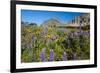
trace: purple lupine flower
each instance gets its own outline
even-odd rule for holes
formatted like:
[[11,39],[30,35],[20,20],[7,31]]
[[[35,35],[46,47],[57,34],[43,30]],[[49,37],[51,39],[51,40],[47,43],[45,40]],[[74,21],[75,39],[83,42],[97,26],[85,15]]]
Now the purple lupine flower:
[[62,58],[63,61],[67,61],[68,60],[67,57],[66,51],[65,53],[64,51]]
[[80,36],[82,35],[82,30],[81,32],[77,32],[79,37]]
[[87,34],[83,31],[82,34],[83,35]]
[[86,36],[90,36],[90,32],[88,30],[87,32],[83,32],[83,35]]
[[46,61],[45,56],[45,54],[46,48],[43,48],[41,53],[40,56],[41,61],[44,62]]
[[81,35],[84,35],[84,31],[81,30]]
[[84,32],[83,35],[86,36],[87,36],[87,32]]
[[77,36],[80,36],[80,32],[77,32]]
[[77,60],[77,54],[75,52],[73,55],[73,60]]
[[54,52],[52,48],[50,51],[50,56],[49,60],[52,61],[54,61]]

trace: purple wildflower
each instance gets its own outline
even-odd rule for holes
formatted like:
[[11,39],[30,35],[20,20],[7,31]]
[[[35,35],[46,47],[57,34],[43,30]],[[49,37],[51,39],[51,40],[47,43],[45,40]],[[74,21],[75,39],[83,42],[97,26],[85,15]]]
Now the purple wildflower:
[[83,32],[83,36],[90,36],[90,32],[88,30],[87,32]]
[[49,60],[52,61],[54,61],[54,52],[52,48],[50,51],[50,56]]
[[83,31],[82,34],[83,35],[87,34]]
[[45,54],[46,48],[43,48],[41,53],[40,56],[41,61],[44,62],[46,61],[45,56]]
[[77,32],[77,36],[80,36],[80,32]]
[[66,51],[65,53],[64,51],[62,58],[63,61],[67,61],[68,60],[67,57]]

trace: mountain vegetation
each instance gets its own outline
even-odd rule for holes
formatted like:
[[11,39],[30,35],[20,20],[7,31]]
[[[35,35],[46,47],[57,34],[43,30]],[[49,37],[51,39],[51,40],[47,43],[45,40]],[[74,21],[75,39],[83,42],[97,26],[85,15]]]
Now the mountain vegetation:
[[31,23],[21,22],[21,52],[21,62],[44,62],[59,61],[80,60],[85,60],[90,59],[90,28],[84,27],[84,31],[81,26],[80,24],[79,27],[80,28],[73,28],[75,29],[70,28],[58,27],[60,25],[65,25],[63,24],[59,21],[55,19],[51,19],[46,21],[40,26],[39,26],[35,23]]

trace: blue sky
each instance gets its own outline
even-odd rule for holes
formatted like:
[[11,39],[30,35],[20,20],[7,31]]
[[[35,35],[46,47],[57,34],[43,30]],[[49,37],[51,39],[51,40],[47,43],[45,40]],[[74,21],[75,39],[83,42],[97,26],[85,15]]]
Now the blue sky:
[[32,23],[38,23],[36,24],[41,25],[43,22],[52,18],[57,18],[62,24],[63,22],[63,24],[68,22],[72,20],[75,16],[79,16],[83,14],[84,13],[70,12],[60,12],[56,11],[58,12],[54,11],[46,11],[32,10],[21,10],[21,21]]

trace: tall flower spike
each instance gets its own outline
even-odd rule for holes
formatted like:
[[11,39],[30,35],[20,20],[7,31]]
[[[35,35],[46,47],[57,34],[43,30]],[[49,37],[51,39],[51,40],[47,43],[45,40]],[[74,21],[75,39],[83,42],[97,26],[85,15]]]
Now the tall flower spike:
[[54,61],[54,52],[52,48],[50,51],[50,56],[49,60],[52,61]]
[[44,62],[46,61],[45,56],[45,54],[46,48],[43,48],[41,53],[40,56],[41,61]]
[[68,60],[67,57],[66,51],[65,53],[64,51],[62,58],[63,61],[67,61]]

